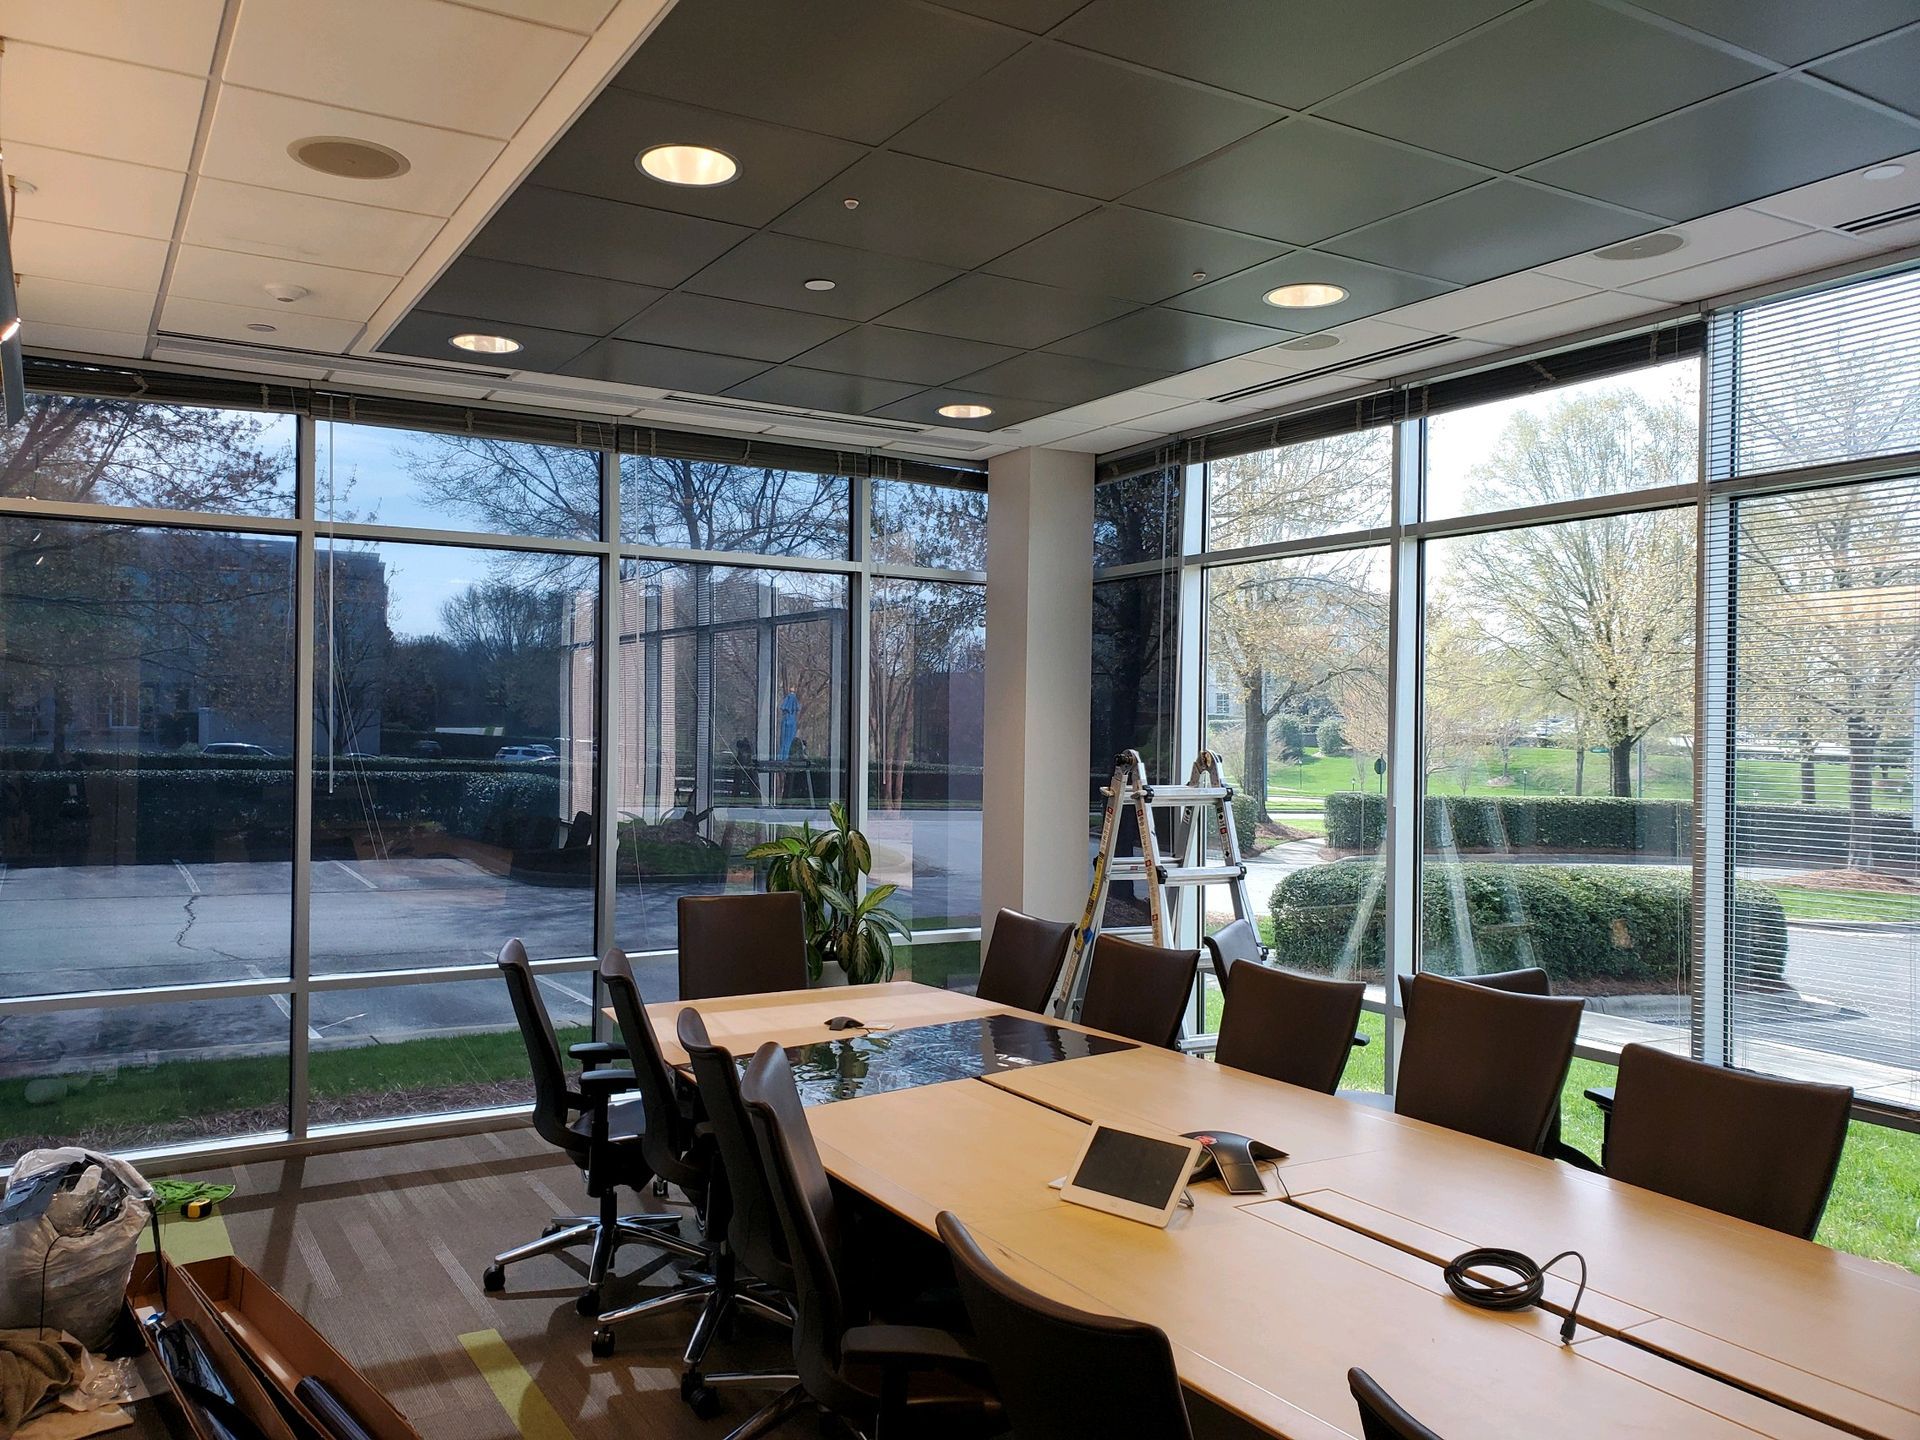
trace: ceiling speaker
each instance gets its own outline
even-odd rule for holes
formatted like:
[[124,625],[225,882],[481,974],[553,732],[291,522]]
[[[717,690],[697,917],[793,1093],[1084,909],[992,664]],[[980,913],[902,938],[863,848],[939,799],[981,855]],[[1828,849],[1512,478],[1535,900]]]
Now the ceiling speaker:
[[288,148],[289,155],[300,164],[322,173],[340,178],[374,180],[397,177],[410,170],[410,161],[399,152],[377,143],[337,136],[315,136],[294,141]]

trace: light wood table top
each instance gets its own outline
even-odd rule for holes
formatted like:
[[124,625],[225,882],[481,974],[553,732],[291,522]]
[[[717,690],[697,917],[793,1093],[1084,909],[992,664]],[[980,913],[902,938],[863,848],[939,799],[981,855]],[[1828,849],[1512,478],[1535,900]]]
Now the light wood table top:
[[871,1025],[898,1028],[952,1022],[1006,1011],[1005,1007],[968,995],[904,981],[892,982],[654,1003],[646,1007],[667,1064],[678,1067],[687,1061],[674,1033],[680,1011],[690,1006],[701,1013],[713,1042],[738,1054],[749,1054],[766,1040],[790,1047],[854,1037],[862,1032],[827,1030],[826,1020],[845,1014]]

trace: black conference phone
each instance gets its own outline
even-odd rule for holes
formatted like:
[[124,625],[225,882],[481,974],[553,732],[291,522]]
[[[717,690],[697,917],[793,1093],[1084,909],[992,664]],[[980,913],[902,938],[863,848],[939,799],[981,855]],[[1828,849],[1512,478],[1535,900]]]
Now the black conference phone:
[[1288,1152],[1237,1133],[1220,1130],[1187,1132],[1185,1137],[1199,1142],[1203,1151],[1203,1158],[1190,1178],[1194,1181],[1208,1179],[1217,1174],[1230,1194],[1265,1194],[1265,1187],[1258,1168],[1258,1161],[1285,1159]]

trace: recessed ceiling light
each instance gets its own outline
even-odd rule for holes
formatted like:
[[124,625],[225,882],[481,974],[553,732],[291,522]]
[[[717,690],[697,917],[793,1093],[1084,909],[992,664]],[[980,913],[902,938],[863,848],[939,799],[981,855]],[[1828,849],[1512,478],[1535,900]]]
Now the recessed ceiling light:
[[1283,308],[1316,308],[1335,304],[1347,298],[1348,292],[1345,288],[1328,283],[1308,282],[1283,285],[1267,292],[1262,298],[1267,305]]
[[373,142],[338,136],[314,136],[297,140],[288,146],[288,153],[298,163],[330,176],[359,180],[375,180],[391,178],[404,174],[411,168],[409,159],[396,150]]
[[829,278],[813,278],[804,281],[804,288],[810,291],[819,292],[833,291],[838,283]]
[[453,346],[471,352],[485,354],[511,354],[523,348],[521,343],[506,336],[472,333],[463,333],[451,337],[450,342]]
[[1897,162],[1889,162],[1875,165],[1862,172],[1861,176],[1864,180],[1878,182],[1891,180],[1899,177],[1905,173],[1905,166]]
[[1686,245],[1685,236],[1673,231],[1665,231],[1639,237],[1593,251],[1593,258],[1608,261],[1631,261],[1652,258],[1672,253]]
[[250,322],[245,327],[250,331],[261,333],[273,333],[277,331],[277,325],[261,322]]
[[983,419],[993,414],[991,407],[974,403],[957,403],[939,407],[938,413],[945,418],[966,420]]
[[1338,336],[1323,333],[1305,336],[1281,344],[1280,348],[1292,351],[1316,351],[1336,347],[1340,342]]
[[693,187],[708,187],[726,184],[737,176],[739,168],[734,158],[712,147],[684,144],[665,144],[652,147],[640,153],[634,162],[642,172],[665,183]]

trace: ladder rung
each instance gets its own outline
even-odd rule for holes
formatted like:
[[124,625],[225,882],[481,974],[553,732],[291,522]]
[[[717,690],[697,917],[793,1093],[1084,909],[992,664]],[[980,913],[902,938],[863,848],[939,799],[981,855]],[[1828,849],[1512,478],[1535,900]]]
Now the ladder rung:
[[[1161,884],[1177,886],[1192,886],[1230,882],[1244,879],[1246,869],[1241,864],[1191,867],[1157,866],[1155,877]],[[1137,858],[1118,860],[1109,865],[1108,876],[1113,881],[1142,881],[1150,877],[1145,862]]]
[[1151,938],[1153,934],[1152,926],[1129,926],[1125,927],[1101,927],[1099,934],[1117,936],[1121,938]]
[[[1212,787],[1204,786],[1167,785],[1146,787],[1144,794],[1148,805],[1190,804],[1227,801],[1232,795],[1232,788],[1227,786]],[[1137,792],[1131,787],[1123,787],[1117,798],[1130,804]],[[1114,799],[1112,787],[1103,787],[1102,794]]]

